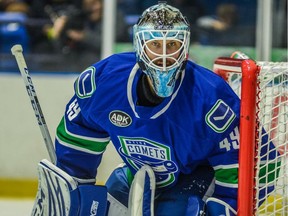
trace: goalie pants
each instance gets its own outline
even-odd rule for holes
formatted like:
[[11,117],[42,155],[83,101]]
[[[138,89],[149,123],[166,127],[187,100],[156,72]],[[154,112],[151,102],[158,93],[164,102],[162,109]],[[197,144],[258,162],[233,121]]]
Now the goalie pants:
[[[188,175],[180,174],[179,178],[176,184],[172,187],[163,191],[163,190],[160,191],[156,190],[155,195],[155,201],[154,205],[155,216],[181,216],[185,215],[185,213],[191,202],[188,202],[189,197],[196,196],[204,201],[213,194],[214,190],[214,171],[211,167],[207,166],[199,166],[193,173]],[[120,202],[127,207],[128,207],[129,190],[130,186],[128,182],[127,175],[128,168],[124,166],[115,169],[112,173],[107,181],[106,185],[109,193],[111,195]]]

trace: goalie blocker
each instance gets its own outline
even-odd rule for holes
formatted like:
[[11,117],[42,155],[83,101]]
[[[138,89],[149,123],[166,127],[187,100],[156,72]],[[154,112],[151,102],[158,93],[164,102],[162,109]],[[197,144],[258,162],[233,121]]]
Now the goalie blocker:
[[38,190],[36,198],[32,212],[32,216],[46,215],[69,216],[83,215],[98,216],[102,216],[106,214],[107,198],[107,190],[105,186],[91,185],[78,185],[78,182],[65,172],[57,167],[47,160],[43,159],[38,166],[38,178],[39,176]]

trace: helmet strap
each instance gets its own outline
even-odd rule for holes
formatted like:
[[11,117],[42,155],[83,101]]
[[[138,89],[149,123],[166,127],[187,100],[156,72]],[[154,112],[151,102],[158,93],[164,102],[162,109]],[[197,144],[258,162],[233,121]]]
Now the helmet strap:
[[187,60],[186,60],[184,61],[183,62],[181,66],[180,71],[181,72],[185,69],[187,62]]
[[138,60],[138,64],[140,68],[142,71],[146,71],[147,67],[146,69],[145,63],[141,60]]

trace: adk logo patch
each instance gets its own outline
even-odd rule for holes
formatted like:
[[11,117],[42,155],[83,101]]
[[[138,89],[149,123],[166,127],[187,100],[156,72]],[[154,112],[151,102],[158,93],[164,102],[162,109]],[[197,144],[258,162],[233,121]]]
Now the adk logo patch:
[[136,170],[140,169],[145,164],[150,166],[153,170],[155,174],[156,179],[156,183],[158,187],[163,187],[167,186],[171,184],[175,181],[175,177],[174,173],[178,171],[178,167],[177,167],[176,163],[171,160],[171,151],[169,147],[165,145],[159,143],[145,138],[129,137],[122,137],[118,136],[121,146],[118,151],[126,160],[128,164],[129,164]]
[[224,132],[229,126],[232,123],[236,116],[232,109],[223,101],[219,99],[207,114],[206,113],[205,120],[206,122],[209,127],[212,128],[215,132],[220,133]]
[[113,110],[115,111],[110,112],[109,117],[110,122],[116,126],[121,127],[125,127],[129,126],[132,122],[132,118],[126,113],[122,111],[117,110]]

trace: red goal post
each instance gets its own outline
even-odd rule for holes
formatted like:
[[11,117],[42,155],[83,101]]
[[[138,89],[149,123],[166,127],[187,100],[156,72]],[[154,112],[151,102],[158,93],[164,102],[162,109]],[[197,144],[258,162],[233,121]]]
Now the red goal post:
[[[239,176],[238,193],[238,203],[237,216],[266,215],[288,215],[288,62],[282,62],[275,63],[271,62],[256,62],[250,59],[239,59],[224,57],[220,57],[214,61],[213,71],[218,74],[226,80],[241,99],[240,128]],[[265,129],[268,139],[272,141],[279,154],[274,161],[263,164],[263,159],[260,158],[261,147],[268,148],[268,144],[261,143],[262,133],[262,129]],[[262,200],[258,200],[258,195],[272,185],[275,189],[270,193]],[[264,171],[269,174],[261,176],[262,171]]]

